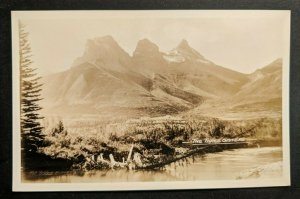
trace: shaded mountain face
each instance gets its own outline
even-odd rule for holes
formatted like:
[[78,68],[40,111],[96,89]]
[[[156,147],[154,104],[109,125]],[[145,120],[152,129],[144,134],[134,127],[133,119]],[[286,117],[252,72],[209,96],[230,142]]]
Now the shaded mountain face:
[[144,76],[152,77],[156,74],[165,74],[167,69],[167,62],[164,60],[163,55],[159,50],[158,46],[147,39],[144,39],[139,41],[135,50],[133,53],[132,60],[132,69],[139,72],[140,73],[146,75]]
[[[48,76],[43,78],[44,82],[43,94],[44,98],[43,103],[45,114],[74,115],[79,114],[123,115],[127,117],[154,116],[169,114],[174,114],[200,106],[205,101],[227,97],[235,96],[242,101],[244,96],[248,96],[248,93],[254,94],[251,88],[257,86],[254,82],[255,77],[262,73],[270,78],[274,78],[267,76],[275,71],[281,72],[281,68],[280,63],[274,64],[249,75],[242,74],[217,65],[207,59],[189,45],[187,41],[183,40],[178,46],[169,52],[164,53],[160,51],[158,46],[147,39],[139,41],[132,57],[122,49],[114,39],[110,36],[106,36],[87,41],[86,47],[82,56],[76,59],[70,69],[66,71]],[[265,86],[267,80],[261,80]],[[264,91],[257,91],[258,96]]]
[[204,58],[201,54],[191,47],[186,40],[182,40],[178,46],[169,52],[166,53],[160,52],[158,46],[146,39],[139,41],[132,58],[133,64],[132,68],[148,77],[152,77],[156,74],[162,75],[179,88],[185,91],[197,94],[205,98],[217,98],[231,95],[239,90],[239,87],[247,81],[247,77],[245,75],[216,65],[212,62]]
[[257,70],[253,73],[248,76],[249,81],[241,87],[239,92],[236,93],[233,97],[233,102],[237,104],[252,104],[261,103],[265,104],[266,108],[269,107],[281,109],[282,87],[282,59],[278,59],[263,68]]
[[114,39],[110,36],[104,36],[106,37],[101,37],[90,40],[87,41],[86,45],[85,50],[82,56],[78,58],[74,61],[73,66],[77,66],[84,63],[89,63],[93,64],[98,67],[101,67],[116,71],[125,72],[130,66],[131,59],[128,53],[123,50]]
[[[177,113],[190,108],[202,102],[204,98],[199,95],[185,91],[176,86],[177,85],[158,71],[163,63],[166,63],[163,58],[156,45],[147,40],[140,41],[134,56],[130,57],[111,37],[108,36],[94,39],[87,42],[85,51],[83,55],[74,61],[73,65],[69,70],[48,76],[44,78],[43,96],[45,96],[43,101],[46,113],[67,114],[89,114],[118,113],[126,115],[132,114],[137,115],[145,113],[152,115],[170,114]],[[148,72],[143,72],[146,66],[149,68]],[[136,66],[140,66],[142,70],[137,70]],[[158,64],[154,66],[153,63],[158,60]],[[137,65],[138,63],[146,63],[146,65]]]
[[192,110],[191,110],[189,114],[200,114],[212,117],[217,117],[227,119],[255,118],[264,117],[281,117],[282,107],[282,60],[278,59],[264,67],[263,67],[248,75],[247,76],[248,80],[242,85],[236,93],[232,95],[225,98],[208,100],[204,103]]
[[190,92],[196,93],[202,96],[209,98],[218,98],[223,97],[230,96],[238,91],[241,85],[242,85],[247,81],[247,77],[245,75],[238,72],[227,69],[223,67],[219,66],[208,60],[202,55],[190,46],[186,40],[182,40],[182,42],[174,49],[164,55],[165,60],[167,60],[169,64],[170,72],[173,76],[174,80],[180,88]]

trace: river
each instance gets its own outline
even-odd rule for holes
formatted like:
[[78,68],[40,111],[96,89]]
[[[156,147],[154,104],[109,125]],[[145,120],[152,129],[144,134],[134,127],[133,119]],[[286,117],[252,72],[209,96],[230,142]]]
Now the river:
[[[154,181],[168,181],[203,180],[226,180],[235,179],[243,173],[251,172],[257,168],[270,168],[278,166],[282,160],[282,147],[263,147],[261,148],[247,148],[230,150],[214,153],[210,153],[203,155],[196,155],[176,162],[166,166],[164,169],[148,171],[136,170],[127,171],[127,170],[88,171],[66,172],[28,172],[22,174],[22,182],[56,183],[85,182],[123,182]],[[275,169],[270,175],[258,176],[255,177],[273,177],[273,173],[277,178],[281,173],[281,169]]]

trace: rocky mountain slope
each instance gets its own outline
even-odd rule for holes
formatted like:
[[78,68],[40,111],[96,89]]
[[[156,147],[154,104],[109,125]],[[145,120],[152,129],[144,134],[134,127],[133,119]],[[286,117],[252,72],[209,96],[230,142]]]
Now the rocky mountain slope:
[[208,100],[204,103],[194,109],[190,110],[190,114],[199,114],[208,116],[213,117],[228,118],[232,119],[243,118],[273,117],[281,117],[282,109],[282,59],[277,59],[271,63],[264,67],[263,67],[248,75],[247,76],[248,80],[240,87],[239,91],[231,96],[220,99],[216,99]]
[[106,36],[88,40],[83,55],[76,59],[71,67],[66,71],[50,75],[43,78],[44,87],[42,93],[44,97],[43,104],[45,113],[62,115],[87,114],[96,114],[107,115],[112,114],[127,115],[128,117],[151,116],[174,114],[193,109],[197,110],[207,102],[228,99],[238,106],[245,104],[269,101],[280,101],[281,95],[281,60],[277,60],[271,64],[248,75],[244,74],[219,66],[208,60],[193,48],[184,40],[169,52],[161,52],[158,46],[147,39],[140,40],[132,56],[125,52],[111,36]]

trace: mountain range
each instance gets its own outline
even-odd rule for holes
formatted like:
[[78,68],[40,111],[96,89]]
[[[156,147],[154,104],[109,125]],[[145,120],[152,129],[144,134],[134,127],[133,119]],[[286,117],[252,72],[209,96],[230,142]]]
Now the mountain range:
[[109,115],[115,115],[127,117],[157,116],[182,113],[188,111],[198,114],[214,109],[225,107],[242,111],[248,108],[255,107],[259,104],[263,107],[267,104],[266,109],[281,111],[282,60],[278,59],[268,65],[257,70],[251,74],[245,74],[231,70],[216,64],[206,58],[190,46],[186,40],[182,40],[175,48],[168,52],[161,52],[156,44],[147,39],[140,40],[132,56],[122,49],[116,41],[109,35],[88,40],[82,55],[76,59],[68,70],[43,77],[43,105],[45,113],[63,115],[80,115],[84,114]]

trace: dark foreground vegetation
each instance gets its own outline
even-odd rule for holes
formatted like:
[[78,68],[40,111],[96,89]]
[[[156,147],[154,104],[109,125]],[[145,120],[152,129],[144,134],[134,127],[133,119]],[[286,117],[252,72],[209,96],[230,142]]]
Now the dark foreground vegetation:
[[[38,149],[37,153],[28,153],[23,156],[25,169],[32,170],[65,170],[76,169],[81,170],[121,168],[128,169],[153,169],[160,168],[167,164],[195,154],[201,154],[221,151],[227,149],[246,147],[252,147],[276,145],[281,145],[281,119],[259,119],[243,121],[222,121],[217,119],[205,118],[179,118],[166,117],[164,118],[150,118],[128,121],[125,123],[113,124],[123,127],[112,130],[107,128],[108,134],[97,134],[90,136],[83,132],[80,134],[75,134],[65,128],[62,122],[60,122],[46,134],[43,146]],[[223,144],[195,145],[191,143],[194,140],[217,139],[223,139],[225,138],[231,139],[236,138],[244,138],[250,140],[249,142],[238,142],[234,144]],[[80,126],[84,126],[81,122]],[[110,125],[105,124],[106,127]]]

